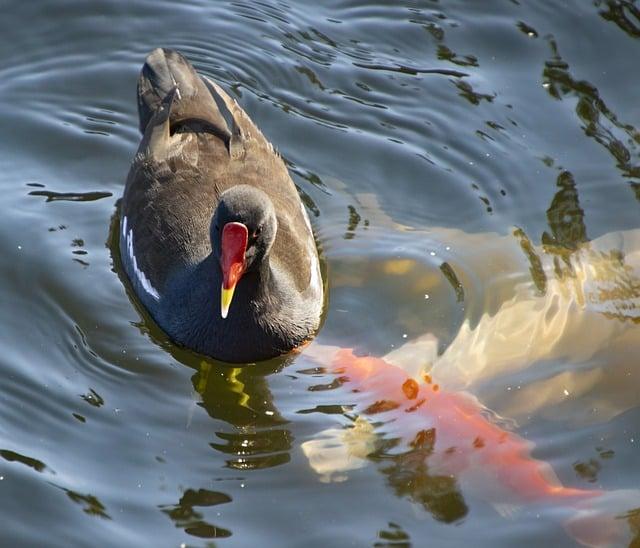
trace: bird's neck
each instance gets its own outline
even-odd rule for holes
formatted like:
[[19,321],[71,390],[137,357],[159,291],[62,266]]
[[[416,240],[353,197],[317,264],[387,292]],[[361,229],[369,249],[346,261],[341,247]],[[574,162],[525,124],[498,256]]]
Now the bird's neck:
[[[280,276],[278,270],[273,268],[267,255],[260,263],[258,267],[244,273],[238,282],[231,305],[230,319],[234,310],[238,311],[248,309],[264,314],[282,304],[277,301],[282,293],[279,290],[281,286]],[[198,287],[206,287],[207,301],[215,300],[220,293],[222,282],[222,273],[218,259],[211,254],[194,269],[188,284],[191,288]],[[208,302],[207,306],[215,307],[214,303]]]
[[247,298],[253,301],[264,299],[269,295],[273,295],[272,291],[277,284],[277,273],[272,270],[269,257],[265,257],[261,262],[258,268],[245,273],[239,283],[243,283],[243,288]]
[[290,284],[278,268],[267,259],[256,269],[245,273],[237,285],[227,318],[222,321],[220,302],[222,275],[218,259],[211,255],[196,266],[185,270],[172,280],[158,313],[172,338],[199,352],[224,359],[228,356],[236,361],[250,360],[253,355],[275,356],[302,342],[310,334],[304,318],[293,317],[297,308]]

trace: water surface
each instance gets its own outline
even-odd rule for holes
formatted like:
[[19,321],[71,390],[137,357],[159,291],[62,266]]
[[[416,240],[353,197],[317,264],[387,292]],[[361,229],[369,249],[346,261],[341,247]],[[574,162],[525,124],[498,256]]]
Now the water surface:
[[[0,119],[2,123],[0,246],[0,491],[3,546],[401,546],[410,544],[506,546],[572,543],[556,517],[525,509],[506,519],[477,492],[429,478],[398,485],[379,459],[330,483],[314,472],[300,446],[326,429],[349,425],[350,396],[304,354],[247,368],[230,368],[172,346],[136,305],[121,277],[112,238],[118,200],[138,139],[134,82],[146,54],[157,46],[177,48],[233,95],[283,155],[311,213],[327,265],[330,293],[327,318],[318,341],[380,356],[425,333],[434,333],[443,353],[466,321],[472,327],[512,296],[514,283],[540,280],[525,259],[530,248],[545,261],[571,254],[580,243],[637,228],[640,193],[640,112],[636,68],[640,52],[640,6],[631,0],[562,1],[286,2],[159,1],[25,2],[5,0],[0,25]],[[558,373],[604,372],[588,390],[533,406],[515,393],[541,380],[533,368],[477,380],[470,389],[536,447],[534,455],[549,462],[565,485],[611,490],[638,486],[638,384],[606,382],[608,375],[634,374],[638,346],[603,348],[587,359],[576,355],[537,359]],[[518,268],[506,267],[507,248],[522,254]],[[439,493],[457,493],[438,506]],[[630,319],[612,316],[608,321],[629,325]]]

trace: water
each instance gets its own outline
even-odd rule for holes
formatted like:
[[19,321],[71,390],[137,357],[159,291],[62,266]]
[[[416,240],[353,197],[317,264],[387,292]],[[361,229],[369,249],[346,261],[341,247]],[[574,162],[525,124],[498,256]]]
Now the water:
[[[470,540],[484,546],[571,544],[556,515],[525,508],[503,519],[478,491],[461,487],[464,506],[446,503],[440,513],[424,501],[426,495],[396,483],[379,459],[346,474],[345,481],[323,483],[300,447],[327,429],[346,425],[351,394],[346,389],[317,390],[334,379],[305,354],[247,368],[229,368],[172,346],[137,306],[121,280],[112,228],[129,163],[138,143],[134,83],[146,53],[158,46],[178,48],[202,71],[225,86],[282,153],[313,216],[329,274],[330,306],[318,341],[380,356],[429,331],[437,336],[443,353],[466,321],[473,327],[511,297],[515,282],[532,279],[524,252],[515,268],[505,248],[551,243],[572,251],[578,242],[637,228],[640,193],[640,115],[635,70],[640,51],[640,8],[634,1],[456,2],[212,2],[116,1],[23,2],[4,0],[0,28],[1,211],[0,454],[1,545],[35,546],[346,546],[457,545]],[[631,328],[628,343],[616,346],[603,339],[595,354],[582,357],[579,342],[593,337],[587,330],[555,356],[536,356],[534,367],[477,376],[467,387],[536,446],[535,456],[549,462],[565,485],[611,490],[637,487],[638,395],[635,380],[637,345]],[[559,394],[567,384],[543,384],[557,374],[574,375],[569,397],[530,399],[548,390]],[[595,325],[605,325],[631,324],[613,316]],[[420,488],[436,495],[438,486],[426,479]],[[549,262],[554,251],[537,251]]]

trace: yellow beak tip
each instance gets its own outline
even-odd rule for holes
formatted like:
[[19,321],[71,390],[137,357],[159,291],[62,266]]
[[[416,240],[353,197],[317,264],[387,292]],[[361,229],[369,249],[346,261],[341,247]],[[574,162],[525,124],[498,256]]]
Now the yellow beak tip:
[[221,317],[225,319],[227,318],[230,306],[234,294],[235,286],[227,289],[222,286],[221,291]]

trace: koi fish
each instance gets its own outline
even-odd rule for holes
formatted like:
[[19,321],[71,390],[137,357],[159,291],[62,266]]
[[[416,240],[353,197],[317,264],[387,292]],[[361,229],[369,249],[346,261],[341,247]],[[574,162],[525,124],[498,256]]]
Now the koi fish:
[[[581,544],[591,546],[617,545],[629,531],[620,531],[625,522],[616,517],[640,505],[640,493],[636,490],[605,491],[567,487],[560,482],[550,465],[531,456],[533,444],[516,434],[501,427],[486,408],[469,393],[443,390],[425,373],[420,383],[405,371],[381,358],[356,356],[351,349],[332,349],[328,370],[337,375],[338,382],[353,393],[356,405],[353,411],[359,417],[351,428],[326,431],[316,438],[301,445],[312,467],[327,479],[329,474],[365,466],[374,451],[376,436],[371,422],[384,423],[385,438],[403,440],[406,458],[392,474],[398,474],[406,485],[412,467],[417,469],[426,463],[430,476],[455,479],[462,488],[469,489],[492,502],[501,514],[508,515],[520,506],[535,504],[559,506],[569,511],[565,529]],[[433,516],[449,522],[445,513]]]

